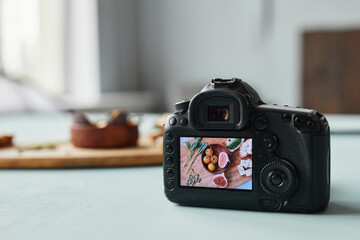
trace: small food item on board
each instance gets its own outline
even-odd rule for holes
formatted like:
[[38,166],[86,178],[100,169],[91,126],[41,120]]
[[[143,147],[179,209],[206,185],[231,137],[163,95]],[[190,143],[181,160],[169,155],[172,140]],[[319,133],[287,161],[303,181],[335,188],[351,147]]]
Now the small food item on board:
[[202,179],[201,178],[199,174],[195,172],[193,168],[191,168],[191,170],[188,176],[187,183],[186,181],[186,186],[193,186],[197,183],[200,183]]
[[213,149],[211,148],[207,148],[205,151],[205,153],[208,157],[209,156],[213,155]]
[[241,144],[244,140],[240,138],[228,138],[226,142],[226,148],[231,152],[233,152],[239,148]]
[[113,110],[111,113],[111,117],[108,123],[108,125],[127,124],[127,118],[128,114],[125,112],[124,112],[117,110]]
[[57,148],[60,144],[61,143],[44,143],[40,144],[33,144],[29,145],[21,146],[16,147],[17,151],[20,153],[27,151],[31,151],[48,150],[53,150]]
[[217,174],[212,178],[212,182],[217,186],[221,188],[225,188],[228,184],[228,182],[226,178],[224,173],[220,173],[222,174]]
[[[196,141],[190,144],[190,142],[189,141],[185,141],[180,144],[185,147],[189,150],[189,154],[186,161],[185,162],[183,166],[185,167],[187,163],[191,160],[194,154],[195,150],[198,146],[198,142]],[[189,169],[187,170],[190,170],[190,166]]]
[[[187,171],[186,170],[186,175],[189,172],[198,155],[200,155],[208,145],[208,143],[206,142],[202,142],[200,145],[201,139],[196,139],[196,145],[197,143],[196,147],[194,149],[193,147],[194,151],[197,146],[198,150],[198,152],[197,153],[191,162],[189,167]],[[189,148],[192,149],[191,147]]]
[[241,176],[245,175],[247,176],[251,176],[252,174],[252,160],[250,159],[246,159],[248,160],[241,160],[239,165],[237,167],[239,172]]
[[155,123],[158,128],[162,128],[163,130],[164,126],[165,122],[166,124],[166,120],[169,115],[169,113],[163,113],[159,115],[156,120],[156,123]]
[[230,163],[229,157],[228,157],[227,153],[223,152],[222,151],[219,155],[219,161],[218,163],[219,167],[224,168],[226,168]]
[[155,139],[155,147],[161,149],[163,148],[163,137],[161,136]]
[[240,154],[241,158],[248,158],[251,154],[252,156],[252,139],[248,139],[246,140],[241,144],[240,149]]
[[209,164],[211,160],[209,156],[208,157],[207,155],[203,157],[203,160],[204,164]]
[[169,114],[165,113],[164,113],[162,114],[161,114],[156,118],[154,126],[150,126],[151,130],[146,134],[154,143],[155,141],[155,146],[161,146],[162,149],[162,144],[157,144],[162,142],[160,141],[163,141],[164,127],[164,125]]
[[75,124],[84,125],[91,125],[90,121],[88,119],[85,115],[84,113],[80,112],[72,112],[73,123]]
[[208,164],[208,168],[210,171],[214,171],[216,167],[215,164],[211,163]]
[[13,145],[12,140],[13,140],[13,136],[11,135],[0,135],[0,147],[8,147]]
[[210,155],[210,161],[214,164],[216,164],[218,161],[218,157],[216,155],[212,155],[211,157]]

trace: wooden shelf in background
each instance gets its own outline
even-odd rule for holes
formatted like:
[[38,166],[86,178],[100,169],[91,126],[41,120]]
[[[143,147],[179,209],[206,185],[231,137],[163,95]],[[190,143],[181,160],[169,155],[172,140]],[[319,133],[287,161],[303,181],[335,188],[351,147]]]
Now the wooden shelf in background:
[[345,31],[316,31],[304,33],[303,38],[303,106],[313,108],[325,113],[352,113],[350,114],[360,113],[360,30],[347,30]]

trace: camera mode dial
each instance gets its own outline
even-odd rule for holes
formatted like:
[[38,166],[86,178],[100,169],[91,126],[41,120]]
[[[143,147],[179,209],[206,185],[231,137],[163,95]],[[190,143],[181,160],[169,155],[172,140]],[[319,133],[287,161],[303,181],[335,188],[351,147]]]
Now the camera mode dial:
[[286,161],[282,160],[277,160],[279,161],[274,161],[267,164],[263,167],[260,173],[260,185],[263,190],[268,194],[273,196],[278,197],[286,196],[292,193],[296,186],[297,181],[297,177],[296,172],[294,168],[291,164]]
[[215,78],[211,80],[211,84],[215,86],[218,85],[226,85],[233,84],[237,81],[241,81],[241,80],[237,78],[227,79],[219,78]]

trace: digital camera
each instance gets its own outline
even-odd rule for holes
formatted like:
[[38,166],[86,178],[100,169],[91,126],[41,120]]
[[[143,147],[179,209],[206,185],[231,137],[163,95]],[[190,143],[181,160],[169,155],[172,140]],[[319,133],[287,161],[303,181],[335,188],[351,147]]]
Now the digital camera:
[[247,83],[239,79],[217,79],[212,80],[203,90],[192,98],[175,104],[176,112],[169,116],[165,125],[163,162],[165,195],[171,201],[182,205],[253,210],[295,212],[318,212],[327,208],[330,195],[330,134],[329,125],[325,117],[314,109],[264,104],[255,90]]

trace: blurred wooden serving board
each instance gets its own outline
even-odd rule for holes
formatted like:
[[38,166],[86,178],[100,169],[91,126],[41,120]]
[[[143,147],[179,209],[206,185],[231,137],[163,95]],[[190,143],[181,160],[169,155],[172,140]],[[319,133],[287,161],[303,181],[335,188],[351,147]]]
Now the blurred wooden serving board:
[[153,143],[149,140],[140,139],[137,146],[114,149],[94,149],[76,148],[71,143],[57,144],[55,149],[26,150],[21,152],[15,147],[0,149],[0,169],[38,169],[45,168],[49,169],[54,168],[81,168],[114,167],[131,166],[162,165],[162,149],[156,148]]

